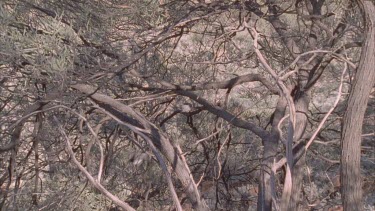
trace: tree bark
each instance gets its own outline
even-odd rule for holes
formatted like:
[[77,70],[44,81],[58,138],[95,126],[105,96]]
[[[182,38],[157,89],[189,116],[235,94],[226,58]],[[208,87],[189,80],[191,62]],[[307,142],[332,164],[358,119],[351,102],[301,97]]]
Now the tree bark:
[[258,211],[272,211],[272,196],[271,177],[270,173],[272,168],[274,159],[277,152],[279,142],[280,138],[280,134],[278,129],[278,125],[281,120],[284,116],[287,103],[286,99],[280,95],[274,114],[272,121],[272,127],[270,135],[262,139],[264,148],[263,151],[263,158],[261,172],[260,177],[258,197],[257,208]]
[[[305,159],[305,155],[302,158],[296,161],[293,169],[292,176],[293,180],[292,187],[292,193],[287,210],[294,211],[300,210],[301,206],[301,193],[303,181],[304,169]],[[309,102],[309,96],[307,92],[303,92],[295,99],[296,113],[296,129],[294,135],[294,142],[302,141],[300,140],[304,133],[307,125],[307,121],[308,121],[307,117]]]
[[272,133],[268,139],[269,140],[262,141],[264,142],[263,147],[264,145],[263,154],[263,161],[261,171],[259,186],[258,198],[257,209],[259,211],[271,211],[272,209],[272,196],[271,177],[270,173],[272,168],[274,158],[277,153],[279,138],[279,134],[277,133]]
[[356,73],[351,90],[345,115],[343,120],[342,137],[341,144],[342,148],[341,157],[341,184],[342,198],[344,210],[350,211],[359,210],[363,210],[362,203],[362,182],[360,170],[361,143],[362,127],[364,116],[368,101],[368,97],[375,81],[375,73],[374,69],[375,63],[375,6],[372,0],[357,0],[358,3],[365,17],[365,43],[363,47],[359,66]]
[[210,210],[201,196],[185,160],[179,155],[181,154],[178,149],[168,137],[158,128],[150,122],[140,113],[128,106],[117,101],[109,96],[102,94],[96,92],[95,88],[88,85],[80,84],[70,86],[73,88],[85,94],[90,95],[90,98],[97,102],[103,109],[130,125],[141,128],[150,132],[147,134],[155,146],[166,158],[176,174],[188,196],[194,209],[200,211]]

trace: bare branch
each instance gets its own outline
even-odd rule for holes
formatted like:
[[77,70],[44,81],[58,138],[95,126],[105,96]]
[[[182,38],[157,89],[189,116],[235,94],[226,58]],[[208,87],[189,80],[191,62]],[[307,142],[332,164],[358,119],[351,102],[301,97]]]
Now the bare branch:
[[99,190],[102,194],[106,196],[117,205],[124,209],[125,210],[131,211],[135,211],[135,209],[125,202],[122,201],[116,196],[111,193],[98,182],[80,163],[76,158],[69,140],[69,138],[65,132],[56,116],[53,116],[54,119],[58,126],[58,128],[60,132],[63,136],[65,140],[67,148],[67,151],[71,158],[73,162],[79,169],[87,178],[93,186]]

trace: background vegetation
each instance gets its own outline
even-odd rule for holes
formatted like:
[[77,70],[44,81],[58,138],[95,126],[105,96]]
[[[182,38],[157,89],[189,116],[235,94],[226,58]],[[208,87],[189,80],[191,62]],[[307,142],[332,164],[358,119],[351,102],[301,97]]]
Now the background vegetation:
[[[214,0],[208,1],[162,0],[1,0],[0,8],[0,209],[5,210],[121,210],[330,210],[375,210],[375,138],[374,47],[374,5],[373,1],[319,0],[280,1],[276,0]],[[359,132],[352,132],[351,122],[357,125]],[[360,135],[347,138],[347,133]]]

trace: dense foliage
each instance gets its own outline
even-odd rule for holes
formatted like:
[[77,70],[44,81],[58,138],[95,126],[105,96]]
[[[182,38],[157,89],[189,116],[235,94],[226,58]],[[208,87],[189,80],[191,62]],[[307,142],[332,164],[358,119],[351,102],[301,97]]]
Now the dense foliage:
[[[346,108],[347,100],[360,60],[366,29],[362,10],[354,1],[311,0],[293,1],[259,0],[222,1],[154,0],[1,0],[0,5],[0,204],[1,210],[116,210],[121,208],[131,210],[181,210],[272,210],[322,210],[341,205],[340,190],[340,155],[341,124]],[[371,92],[363,124],[361,158],[365,209],[374,209],[374,146],[374,92]]]

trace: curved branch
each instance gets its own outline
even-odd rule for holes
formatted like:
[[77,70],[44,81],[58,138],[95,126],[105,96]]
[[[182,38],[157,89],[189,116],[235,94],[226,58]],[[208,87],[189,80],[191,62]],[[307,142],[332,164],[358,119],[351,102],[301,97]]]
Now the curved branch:
[[169,163],[173,168],[189,197],[193,207],[197,210],[208,210],[208,208],[201,197],[194,180],[186,163],[181,157],[176,145],[172,142],[168,138],[162,131],[149,121],[141,114],[130,107],[106,95],[98,93],[95,88],[84,84],[71,85],[71,87],[87,95],[103,109],[115,117],[116,117],[144,134],[152,140],[152,144],[165,156]]
[[96,188],[111,200],[117,205],[124,209],[124,210],[135,211],[135,209],[125,202],[122,201],[116,196],[111,193],[105,188],[84,168],[76,158],[71,145],[68,137],[61,125],[56,116],[53,116],[54,119],[58,126],[59,130],[64,137],[66,141],[67,151],[71,158],[74,163],[79,169],[87,178],[95,188]]
[[249,130],[251,131],[262,139],[265,139],[269,134],[267,131],[260,127],[250,122],[244,120],[240,118],[217,106],[211,104],[211,103],[195,94],[192,92],[180,90],[177,90],[176,93],[190,98],[191,99],[200,104],[208,111],[213,114],[218,116],[218,117],[222,118],[231,124],[237,127]]
[[260,82],[265,86],[274,94],[278,94],[278,89],[275,88],[272,83],[265,78],[263,77],[259,74],[247,74],[245,75],[238,76],[236,77],[228,80],[216,82],[212,82],[199,84],[187,85],[175,85],[177,90],[193,90],[191,91],[199,90],[220,89],[231,89],[236,86],[244,83],[251,82],[259,81]]

